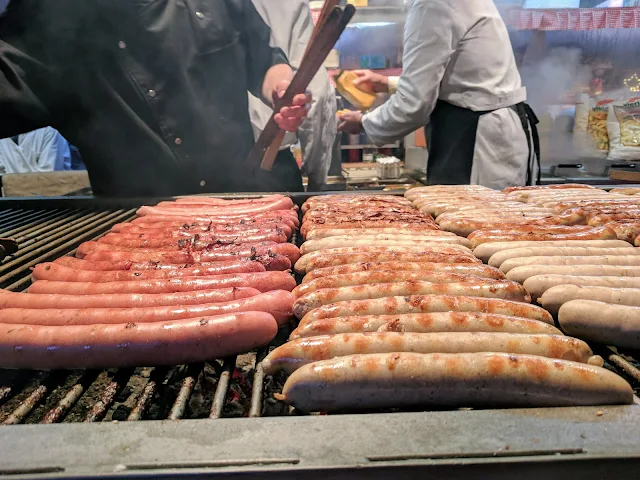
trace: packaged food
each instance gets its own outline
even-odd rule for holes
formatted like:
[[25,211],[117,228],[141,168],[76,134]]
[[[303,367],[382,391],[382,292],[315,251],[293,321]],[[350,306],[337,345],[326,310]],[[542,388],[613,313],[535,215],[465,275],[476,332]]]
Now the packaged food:
[[609,105],[607,125],[610,147],[608,159],[619,161],[635,161],[640,160],[640,97],[637,96],[620,103],[615,102]]
[[588,144],[587,129],[589,121],[590,103],[590,99],[589,94],[582,94],[578,95],[575,110],[575,119],[572,142],[575,151],[581,156],[586,156],[588,153]]
[[591,97],[589,111],[587,129],[587,151],[590,156],[600,158],[606,158],[609,150],[609,140],[607,126],[608,107],[615,99],[608,95],[604,94],[595,97]]
[[354,81],[358,78],[354,72],[346,71],[342,71],[336,79],[336,87],[341,95],[350,103],[355,107],[363,111],[368,110],[372,106],[376,99],[376,95],[371,93],[365,92],[354,85]]

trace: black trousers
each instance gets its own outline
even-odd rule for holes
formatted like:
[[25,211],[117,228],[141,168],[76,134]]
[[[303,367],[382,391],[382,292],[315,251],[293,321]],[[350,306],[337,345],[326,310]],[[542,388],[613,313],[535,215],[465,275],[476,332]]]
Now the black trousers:
[[263,170],[258,169],[252,182],[253,186],[252,191],[271,192],[303,192],[304,190],[301,171],[297,164],[294,156],[290,149],[286,149],[280,151],[276,157],[272,170],[268,172]]

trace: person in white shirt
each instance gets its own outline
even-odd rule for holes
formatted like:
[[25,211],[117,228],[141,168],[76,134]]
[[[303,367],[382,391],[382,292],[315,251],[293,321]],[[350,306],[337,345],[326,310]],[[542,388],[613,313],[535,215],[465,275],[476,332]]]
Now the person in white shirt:
[[71,170],[71,156],[69,144],[65,139],[55,128],[45,127],[31,132],[0,140],[0,164],[4,169],[4,173],[19,173],[46,172],[66,170]]
[[[326,184],[337,128],[335,91],[331,84],[326,70],[322,67],[308,87],[314,99],[307,118],[298,129],[297,133],[287,133],[281,147],[278,157],[291,156],[290,147],[299,140],[302,148],[303,170],[308,176],[308,191],[321,191]],[[271,30],[272,44],[283,50],[294,70],[299,67],[312,34],[314,26],[308,0],[252,0],[255,7]],[[264,102],[249,93],[249,112],[256,139],[260,136],[273,112]],[[291,165],[291,162],[281,162],[285,165]]]
[[539,153],[535,114],[525,103],[527,95],[520,78],[506,26],[492,0],[412,0],[410,4],[405,30],[403,72],[400,78],[387,78],[369,71],[360,72],[359,87],[373,91],[393,93],[388,102],[370,113],[349,112],[341,117],[340,129],[352,133],[364,131],[375,144],[391,143],[428,124],[430,129],[427,184],[477,184],[498,189],[516,185],[534,184],[539,177]]

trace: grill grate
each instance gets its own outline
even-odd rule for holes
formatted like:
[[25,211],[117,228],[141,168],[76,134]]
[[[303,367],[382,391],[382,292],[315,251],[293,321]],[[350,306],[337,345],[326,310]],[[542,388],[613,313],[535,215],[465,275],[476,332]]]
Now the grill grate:
[[[172,367],[50,372],[0,370],[0,424],[38,424],[115,421],[132,422],[147,420],[279,416],[299,414],[273,398],[273,393],[280,391],[286,377],[282,375],[265,376],[260,364],[271,348],[284,342],[291,331],[284,328],[270,347],[246,355],[200,364]],[[21,247],[16,254],[7,258],[0,266],[0,287],[15,291],[24,290],[29,284],[30,268],[39,263],[52,260],[60,256],[73,253],[82,242],[95,239],[103,235],[115,224],[132,219],[135,215],[134,209],[96,211],[91,209],[61,208],[44,210],[11,210],[0,213],[0,236],[17,239]],[[638,386],[640,382],[639,364],[634,358],[604,347],[599,352],[608,362],[608,366]]]

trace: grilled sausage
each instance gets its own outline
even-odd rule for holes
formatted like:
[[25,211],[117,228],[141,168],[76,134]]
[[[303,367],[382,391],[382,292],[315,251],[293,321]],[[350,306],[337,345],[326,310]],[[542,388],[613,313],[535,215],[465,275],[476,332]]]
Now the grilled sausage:
[[120,271],[137,272],[145,274],[149,274],[153,272],[161,273],[166,272],[168,277],[215,275],[221,274],[240,273],[261,272],[267,270],[261,262],[245,260],[198,264],[197,266],[191,265],[182,265],[160,264],[152,262],[142,263],[137,263],[125,261],[121,262],[93,262],[68,256],[64,256],[57,259],[52,262],[53,264],[78,270],[99,272]]
[[92,308],[123,308],[171,306],[184,306],[228,302],[258,295],[262,292],[252,288],[241,287],[213,290],[203,290],[186,292],[154,294],[146,294],[74,295],[22,293],[0,290],[0,309],[12,308],[35,309],[69,309]]
[[341,237],[331,237],[319,240],[307,240],[301,247],[300,251],[303,256],[316,251],[325,251],[337,248],[346,247],[356,247],[360,246],[369,247],[423,247],[427,248],[439,245],[455,244],[465,246],[469,245],[469,241],[461,237],[452,236],[446,237],[402,237],[398,235],[372,235],[352,237],[347,236]]
[[214,277],[227,274],[238,273],[265,272],[266,268],[258,262],[244,262],[250,265],[240,268],[222,269],[218,267],[191,267],[179,269],[167,269],[140,271],[125,270],[105,271],[77,270],[54,263],[46,263],[37,265],[32,271],[32,280],[50,280],[72,282],[91,282],[100,283],[118,281],[127,281],[197,277]]
[[355,355],[317,362],[304,366],[293,373],[286,382],[282,394],[276,397],[303,411],[332,411],[397,408],[466,407],[545,407],[632,404],[634,391],[627,382],[617,375],[605,369],[580,363],[529,355],[494,353],[436,354],[396,353]]
[[175,203],[171,206],[155,207],[142,206],[136,213],[140,216],[153,215],[184,215],[185,213],[197,215],[214,215],[251,214],[272,211],[287,210],[293,208],[293,201],[289,198],[282,198],[271,202],[251,205],[201,207],[197,208],[190,205],[184,205]]
[[518,232],[501,234],[479,234],[471,240],[471,248],[474,249],[478,246],[484,243],[503,241],[533,241],[576,240],[616,240],[617,236],[614,230],[608,227],[595,227],[589,232],[582,232],[571,234],[554,234]]
[[296,270],[304,271],[307,264],[316,259],[345,254],[374,253],[418,253],[447,254],[452,255],[465,254],[473,257],[471,250],[461,245],[445,245],[434,243],[428,243],[421,246],[371,246],[331,248],[326,250],[312,252],[301,256],[295,266]]
[[260,197],[250,198],[227,199],[203,196],[187,196],[176,198],[174,203],[183,204],[190,204],[223,205],[221,206],[230,205],[257,204],[270,203],[288,197],[278,194],[273,194]]
[[283,370],[289,374],[309,363],[357,354],[374,354],[400,352],[423,353],[463,353],[496,352],[535,355],[584,363],[588,362],[593,353],[587,344],[580,340],[562,335],[540,335],[505,333],[469,332],[412,333],[383,332],[372,332],[368,333],[352,333],[320,336],[293,340],[275,349],[263,360],[262,365],[266,374],[271,374]]
[[322,306],[344,301],[352,301],[390,297],[418,295],[441,295],[464,296],[488,298],[496,298],[529,303],[531,300],[530,296],[522,286],[512,282],[494,280],[492,281],[480,280],[476,282],[469,281],[462,283],[436,283],[423,281],[373,284],[323,289],[305,294],[298,298],[294,305],[294,311],[297,317],[301,318],[311,311]]
[[421,237],[429,237],[434,236],[441,237],[445,236],[450,237],[457,237],[453,233],[440,230],[427,230],[420,228],[405,227],[400,229],[392,228],[360,229],[338,228],[315,228],[306,238],[306,240],[318,240],[331,237],[342,236],[353,237],[363,235],[399,235],[405,238],[414,236]]
[[220,226],[239,225],[271,225],[279,223],[289,223],[293,226],[299,226],[299,219],[297,213],[293,211],[276,211],[259,214],[251,215],[200,215],[193,213],[184,213],[181,215],[150,215],[136,218],[129,223],[135,226],[141,226],[154,228],[154,224],[171,222],[175,225],[188,224],[199,224],[215,228]]
[[333,221],[325,221],[324,223],[310,222],[303,224],[300,228],[300,232],[303,238],[307,238],[314,230],[327,228],[334,229],[338,228],[359,229],[363,229],[394,228],[398,230],[404,229],[408,227],[415,227],[425,231],[430,230],[440,231],[441,230],[433,220],[419,219],[410,220],[409,218],[395,219],[390,219],[371,220],[358,220],[340,219]]
[[170,246],[152,248],[130,247],[101,243],[94,241],[88,241],[81,244],[76,251],[76,257],[83,259],[90,252],[103,251],[126,252],[153,254],[159,253],[160,254],[174,252],[187,252],[196,255],[211,253],[224,254],[248,251],[252,248],[269,248],[281,245],[274,242],[263,242],[249,245],[241,244],[215,244],[211,245],[205,244],[201,244],[193,246],[187,241],[174,244]]
[[572,335],[590,341],[618,347],[636,349],[640,347],[640,331],[638,320],[640,313],[640,307],[617,305],[596,301],[580,299],[570,301],[561,306],[558,315],[558,321],[562,329]]
[[558,190],[562,191],[563,190],[572,189],[597,190],[593,186],[581,184],[569,183],[567,184],[548,185],[542,186],[530,186],[508,187],[502,190],[503,193],[508,194],[514,192],[532,192],[537,191]]
[[262,292],[277,290],[284,290],[291,291],[296,285],[295,279],[289,274],[285,272],[259,272],[257,273],[222,275],[215,277],[189,277],[177,279],[130,281],[122,281],[102,283],[86,282],[70,282],[41,280],[34,283],[29,287],[29,293],[52,293],[76,295],[130,293],[171,293],[201,290],[209,290],[234,287],[246,287],[255,288]]
[[279,324],[287,324],[292,318],[292,309],[294,298],[290,292],[284,291],[274,291],[234,301],[221,303],[181,306],[173,306],[133,308],[107,308],[61,309],[29,309],[11,308],[0,310],[0,323],[7,324],[47,325],[52,326],[75,325],[146,323],[204,317],[241,312],[266,312],[272,315]]
[[500,270],[506,274],[511,270],[518,267],[527,266],[533,266],[550,265],[554,266],[563,265],[571,266],[578,265],[631,266],[640,266],[640,255],[619,256],[611,255],[605,256],[560,256],[544,257],[546,256],[536,257],[512,258],[506,261],[501,265]]
[[456,312],[476,312],[497,314],[527,318],[553,324],[553,319],[547,311],[539,307],[525,303],[499,299],[462,296],[430,295],[418,295],[416,296],[402,296],[381,298],[370,300],[358,300],[339,302],[323,306],[311,311],[303,318],[303,322],[327,318],[331,318],[362,315],[379,315],[417,313]]
[[310,260],[305,266],[305,270],[297,270],[301,273],[308,273],[320,268],[333,267],[357,263],[376,262],[397,262],[420,263],[428,263],[441,264],[445,263],[456,264],[478,264],[482,263],[472,255],[463,253],[459,254],[433,253],[428,252],[418,253],[384,252],[364,252],[362,253],[350,253],[330,255]]
[[218,245],[235,244],[235,245],[260,243],[264,242],[283,243],[288,241],[288,235],[282,230],[274,230],[267,233],[229,236],[201,235],[196,235],[192,237],[154,236],[149,236],[142,238],[138,235],[112,234],[108,234],[96,241],[99,243],[134,248],[160,248],[174,246],[183,247],[198,248],[203,249]]
[[606,226],[613,229],[616,233],[619,240],[623,240],[627,241],[631,243],[640,235],[640,221],[614,221],[616,222],[607,223]]
[[457,274],[415,271],[382,271],[368,271],[332,276],[327,276],[315,279],[304,283],[295,288],[293,292],[296,297],[300,297],[308,293],[314,292],[323,289],[338,288],[361,285],[393,283],[402,282],[414,282],[423,281],[435,283],[454,283],[474,285],[481,284],[485,284],[490,285],[495,283],[495,279],[489,279]]
[[613,288],[640,288],[640,278],[636,277],[600,276],[581,276],[550,274],[531,276],[525,281],[523,285],[527,291],[531,293],[533,299],[538,299],[550,288],[560,285],[576,285]]
[[523,284],[529,278],[538,275],[560,275],[583,276],[607,276],[630,277],[640,277],[640,266],[624,266],[602,265],[533,265],[514,268],[507,273],[507,279]]
[[634,209],[624,209],[624,211],[615,213],[610,213],[604,212],[600,214],[592,216],[587,223],[591,226],[603,226],[609,224],[610,222],[617,221],[631,220],[640,221],[640,210]]
[[266,247],[255,247],[234,251],[189,252],[183,251],[137,251],[111,251],[101,250],[93,251],[85,256],[84,260],[97,261],[121,261],[144,262],[152,261],[161,263],[176,264],[187,264],[204,263],[245,259],[256,260],[264,262],[264,258],[273,258],[279,256],[285,257],[293,265],[300,257],[298,248],[294,245],[287,243]]
[[157,323],[137,323],[60,327],[25,325],[0,325],[0,367],[7,368],[47,370],[172,365],[200,362],[247,352],[269,343],[276,335],[278,327],[274,318],[266,312],[244,312],[234,314]]
[[562,335],[561,331],[549,324],[534,320],[510,316],[475,312],[438,312],[434,313],[342,317],[303,322],[290,334],[290,339],[294,339],[322,335],[330,335],[343,333],[384,332],[402,332],[425,333],[450,332],[493,332],[531,334],[543,334]]
[[506,277],[498,269],[474,263],[415,263],[400,261],[391,261],[387,262],[367,262],[355,263],[332,267],[314,269],[305,276],[302,283],[305,284],[317,279],[330,276],[343,275],[361,272],[390,271],[412,273],[437,274],[450,274],[463,275],[493,279],[503,279]]
[[594,256],[625,256],[640,255],[640,251],[634,249],[622,248],[567,247],[543,247],[532,247],[518,248],[500,251],[491,256],[488,262],[489,265],[499,268],[504,262],[510,259],[516,259],[528,257],[537,257],[544,256],[548,257],[567,256],[577,257]]
[[556,314],[562,305],[572,300],[584,299],[619,305],[635,306],[640,307],[640,288],[614,288],[595,286],[563,285],[559,285],[549,289],[537,300],[541,305],[553,314]]
[[502,251],[522,248],[563,247],[572,248],[576,247],[597,248],[624,248],[628,249],[633,247],[629,243],[618,240],[569,240],[565,241],[507,241],[484,243],[473,250],[474,255],[479,258],[484,262],[488,262],[493,255]]
[[573,225],[569,226],[561,225],[534,225],[524,224],[521,226],[509,227],[503,228],[478,230],[470,234],[467,238],[471,241],[478,236],[495,235],[507,235],[514,232],[523,233],[557,234],[565,234],[585,232],[591,232],[593,227],[582,225]]

